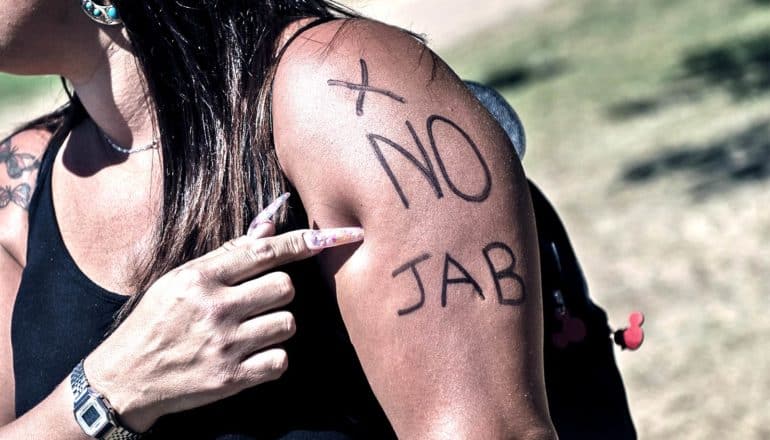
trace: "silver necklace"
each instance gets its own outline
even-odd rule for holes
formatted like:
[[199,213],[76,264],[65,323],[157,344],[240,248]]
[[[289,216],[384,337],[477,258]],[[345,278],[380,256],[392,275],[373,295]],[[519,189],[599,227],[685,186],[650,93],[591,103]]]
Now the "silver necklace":
[[111,148],[120,153],[125,154],[132,154],[141,152],[156,148],[158,143],[158,140],[153,140],[153,142],[147,145],[141,147],[135,148],[126,148],[121,146],[116,143],[111,139],[105,133],[99,129],[100,133],[106,142]]

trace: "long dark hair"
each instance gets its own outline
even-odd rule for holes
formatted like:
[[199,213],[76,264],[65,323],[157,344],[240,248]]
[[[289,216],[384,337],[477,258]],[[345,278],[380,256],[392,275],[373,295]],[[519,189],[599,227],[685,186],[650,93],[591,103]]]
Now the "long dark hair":
[[135,54],[146,78],[147,88],[156,108],[155,119],[163,154],[163,204],[157,226],[153,252],[135,272],[136,293],[122,311],[119,320],[130,311],[146,289],[159,277],[181,264],[205,253],[244,233],[251,219],[274,198],[286,191],[287,184],[278,163],[273,142],[271,114],[271,84],[277,66],[279,37],[288,24],[302,18],[313,17],[324,21],[337,17],[353,18],[354,14],[346,8],[326,0],[113,0],[121,15]]
[[[279,57],[279,37],[288,24],[303,18],[318,18],[317,22],[338,18],[353,19],[359,17],[349,9],[327,0],[113,0],[120,13],[135,55],[146,80],[146,86],[155,111],[152,116],[162,149],[163,175],[163,201],[151,252],[134,270],[134,294],[117,316],[116,323],[122,321],[141,298],[145,290],[160,276],[244,233],[250,220],[273,199],[285,191],[288,185],[279,166],[273,143],[271,112],[271,87]],[[70,102],[63,110],[27,125],[61,122],[60,132],[67,131],[86,114],[76,96],[70,96]]]

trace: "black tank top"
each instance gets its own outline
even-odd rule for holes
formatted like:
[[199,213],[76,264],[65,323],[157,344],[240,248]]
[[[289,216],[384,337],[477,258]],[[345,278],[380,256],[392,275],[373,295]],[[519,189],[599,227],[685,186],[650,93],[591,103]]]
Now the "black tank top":
[[[395,437],[362,372],[344,328],[332,294],[322,292],[324,284],[313,260],[281,269],[291,273],[298,294],[290,309],[295,315],[298,332],[286,346],[291,366],[282,379],[253,388],[231,398],[194,410],[167,416],[159,420],[149,434],[150,438],[236,439],[374,439]],[[104,338],[116,314],[127,298],[104,289],[93,282],[78,268],[63,242],[54,211],[51,177],[55,157],[65,136],[56,136],[42,159],[35,192],[29,207],[29,228],[27,258],[13,313],[12,328],[16,413],[19,417],[38,404],[62,382],[78,362],[92,351]],[[303,214],[300,206],[294,214]]]

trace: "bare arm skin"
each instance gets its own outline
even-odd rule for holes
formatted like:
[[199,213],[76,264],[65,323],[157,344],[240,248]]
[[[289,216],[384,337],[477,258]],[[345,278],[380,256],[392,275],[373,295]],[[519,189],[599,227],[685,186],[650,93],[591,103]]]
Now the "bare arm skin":
[[548,413],[543,378],[541,298],[534,217],[524,175],[505,134],[450,69],[409,35],[385,25],[357,20],[340,28],[341,22],[330,22],[307,31],[289,47],[276,75],[273,110],[276,144],[282,166],[301,197],[312,225],[320,227],[360,224],[366,231],[365,243],[353,252],[328,251],[320,257],[328,282],[334,288],[341,312],[370,384],[401,439],[455,438],[476,439],[555,437]]
[[0,147],[0,155],[7,160],[0,164],[0,190],[7,194],[0,194],[0,263],[0,357],[0,439],[31,438],[47,438],[88,439],[74,421],[70,391],[64,386],[59,387],[35,410],[41,417],[24,417],[15,422],[13,364],[11,341],[11,320],[14,302],[25,263],[28,226],[27,215],[27,206],[35,185],[39,161],[51,136],[43,130],[27,130],[14,136]]
[[14,303],[26,257],[27,225],[27,208],[34,186],[40,159],[51,135],[42,130],[26,130],[0,143],[0,205],[0,391],[0,426],[14,419],[14,396],[13,363],[11,344],[11,319]]
[[3,392],[0,396],[0,426],[14,419],[14,399],[13,362],[10,340],[11,318],[15,296],[20,280],[22,268],[11,256],[4,247],[0,247],[0,325],[2,325],[0,336],[2,343],[0,347],[0,388]]

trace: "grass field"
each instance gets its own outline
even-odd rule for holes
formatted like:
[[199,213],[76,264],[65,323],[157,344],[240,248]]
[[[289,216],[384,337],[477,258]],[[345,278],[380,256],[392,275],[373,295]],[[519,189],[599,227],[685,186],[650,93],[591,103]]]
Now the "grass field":
[[65,96],[58,77],[23,77],[0,74],[0,137],[3,137],[16,127],[36,116],[39,116],[63,103]]
[[[459,46],[439,48],[441,53],[463,77],[483,81],[500,89],[516,107],[527,128],[529,151],[524,163],[528,173],[553,200],[564,217],[598,303],[607,308],[613,325],[622,327],[629,311],[639,309],[647,313],[646,343],[637,353],[617,353],[641,439],[770,439],[770,249],[770,43],[770,0],[555,0],[522,16],[511,16],[507,24],[483,29]],[[0,77],[0,107],[23,102],[40,103],[39,84]],[[12,120],[19,123],[23,113],[0,110],[0,131]],[[45,101],[62,95],[49,87],[44,93]]]
[[497,86],[517,108],[527,129],[530,150],[524,164],[529,174],[551,196],[563,214],[585,268],[596,300],[607,308],[614,324],[620,327],[631,309],[645,310],[647,341],[639,352],[618,354],[639,432],[642,439],[770,439],[770,250],[770,103],[770,1],[706,0],[573,0],[555,2],[522,20],[512,17],[509,24],[481,31],[473,40],[443,52],[446,58],[463,76]]

